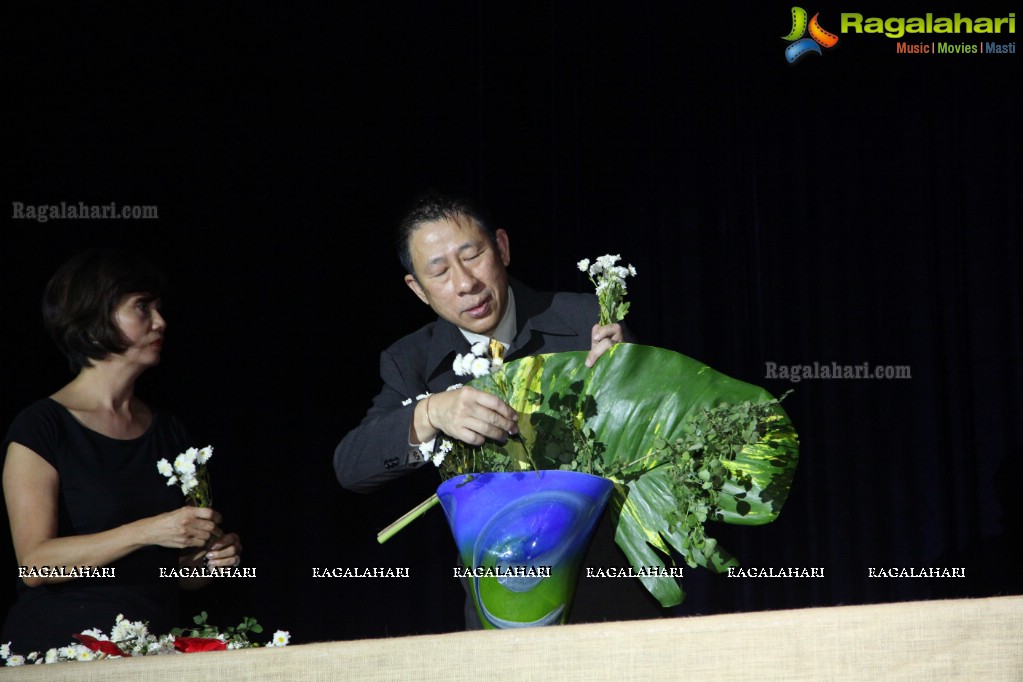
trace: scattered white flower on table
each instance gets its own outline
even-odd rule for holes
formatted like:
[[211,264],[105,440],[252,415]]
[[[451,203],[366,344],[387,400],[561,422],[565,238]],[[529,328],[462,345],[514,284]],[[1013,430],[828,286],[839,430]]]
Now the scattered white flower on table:
[[25,665],[25,660],[23,656],[15,654],[10,656],[6,660],[5,665],[11,667],[16,667]]
[[276,647],[287,646],[290,641],[290,632],[279,630],[274,633],[272,640],[266,645],[269,647]]

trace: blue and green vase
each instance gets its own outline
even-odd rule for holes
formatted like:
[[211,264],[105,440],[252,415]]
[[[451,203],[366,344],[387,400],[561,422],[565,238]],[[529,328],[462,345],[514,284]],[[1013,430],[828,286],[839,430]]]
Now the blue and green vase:
[[440,485],[436,492],[447,517],[468,576],[467,580],[481,621],[486,629],[526,627],[564,623],[568,617],[582,562],[594,530],[613,489],[613,483],[608,479],[577,472],[554,470],[459,475]]

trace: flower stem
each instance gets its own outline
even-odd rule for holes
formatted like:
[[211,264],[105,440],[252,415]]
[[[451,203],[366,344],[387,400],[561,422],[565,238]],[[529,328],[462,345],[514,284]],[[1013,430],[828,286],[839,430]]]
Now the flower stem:
[[439,503],[439,498],[434,494],[378,533],[377,537],[378,543],[382,544],[406,527],[410,523],[422,515],[432,507]]

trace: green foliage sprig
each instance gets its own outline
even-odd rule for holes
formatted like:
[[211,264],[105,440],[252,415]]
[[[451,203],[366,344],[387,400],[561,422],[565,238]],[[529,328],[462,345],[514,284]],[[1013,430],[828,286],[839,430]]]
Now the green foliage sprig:
[[[670,442],[661,441],[654,458],[667,463],[671,491],[680,504],[668,514],[669,530],[673,533],[680,530],[684,536],[683,547],[687,564],[693,567],[706,564],[706,557],[717,551],[717,541],[706,536],[704,526],[707,520],[723,521],[721,503],[723,495],[729,494],[734,498],[737,513],[742,516],[749,513],[751,506],[745,498],[753,486],[753,476],[734,466],[729,466],[744,447],[755,444],[764,433],[767,420],[776,413],[777,405],[787,396],[788,392],[777,399],[759,403],[744,401],[733,404],[720,404],[712,408],[703,408],[688,416],[683,424],[680,437]],[[742,492],[726,493],[723,488],[729,482]]]
[[215,625],[208,623],[208,615],[206,611],[202,611],[199,615],[193,616],[194,628],[174,628],[170,633],[176,637],[183,636],[205,638],[217,638],[222,635],[225,641],[234,644],[234,648],[253,648],[263,646],[258,643],[249,641],[249,634],[259,634],[263,632],[263,627],[253,617],[244,617],[239,625],[227,628],[222,631]]

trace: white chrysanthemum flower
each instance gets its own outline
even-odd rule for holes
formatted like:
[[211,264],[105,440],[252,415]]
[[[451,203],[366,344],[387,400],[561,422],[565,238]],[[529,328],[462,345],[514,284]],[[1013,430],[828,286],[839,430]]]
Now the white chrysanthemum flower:
[[623,266],[618,266],[615,270],[617,276],[623,279],[629,275],[629,269]]
[[148,633],[148,629],[144,623],[140,621],[132,622],[119,615],[111,632],[111,639],[116,642],[131,640],[135,641],[147,637]]
[[503,359],[499,357],[494,357],[491,361],[491,368],[496,369],[500,368],[503,364]]
[[620,254],[613,255],[609,254],[597,258],[597,263],[603,267],[601,268],[607,269],[612,268],[620,259]]
[[40,654],[40,653],[36,651],[32,651],[34,652],[29,653],[26,658],[27,661],[35,661],[39,658]]
[[68,645],[58,649],[58,655],[62,658],[68,660],[76,660],[77,656],[77,652],[74,645]]
[[186,494],[190,492],[198,486],[198,481],[193,475],[183,480],[182,485],[182,491]]
[[213,455],[213,450],[212,446],[208,445],[207,446],[199,450],[196,461],[201,465],[205,464]]
[[167,486],[171,486],[176,484],[178,481],[178,477],[173,475],[169,477],[167,482]]
[[459,383],[456,383],[451,385],[445,389],[446,393],[448,391],[453,391],[463,387],[463,384]]
[[81,634],[93,637],[99,640],[104,641],[108,641],[109,637],[98,629],[96,628],[92,628],[83,630]]
[[578,269],[583,272],[585,272],[588,270],[590,263],[589,259],[581,259],[577,264]]
[[194,474],[196,470],[195,461],[195,457],[189,457],[187,453],[185,453],[180,455],[175,459],[174,466],[175,471],[179,474]]
[[274,646],[285,646],[289,644],[290,640],[290,631],[285,631],[279,630],[274,633],[273,637],[272,642]]
[[75,655],[75,660],[83,662],[91,661],[95,659],[95,653],[83,646],[79,648],[76,648]]
[[195,473],[195,460],[184,455],[178,455],[174,461],[174,470],[178,472],[178,474]]
[[484,356],[488,351],[488,342],[480,341],[475,343],[471,346],[471,350],[472,354],[478,357]]
[[471,354],[461,355],[463,354],[457,354],[453,364],[453,370],[457,376],[464,376],[470,373],[465,364],[467,358],[471,364],[473,357]]
[[474,377],[479,377],[487,375],[490,373],[490,361],[485,358],[476,358],[471,365],[471,372]]
[[628,266],[629,274],[632,276],[636,276],[637,274],[636,268],[632,265],[631,264]]
[[406,399],[401,402],[402,406],[406,406],[411,405],[413,401],[411,397]]
[[439,468],[442,464],[445,458],[446,454],[445,452],[438,452],[432,456],[431,460],[435,467]]
[[227,643],[227,650],[235,650],[240,649],[244,647],[243,643],[235,641]]
[[435,439],[430,439],[432,440],[419,444],[418,449],[423,456],[427,459],[431,458],[433,454]]
[[9,656],[6,660],[5,665],[9,667],[16,667],[25,665],[25,660],[23,656],[17,654]]
[[47,649],[44,660],[45,664],[51,664],[55,663],[59,660],[57,648],[52,648],[48,650]]
[[0,645],[0,657],[5,659],[9,657],[11,653],[10,650],[11,642],[10,642]]
[[173,468],[169,461],[165,457],[157,462],[157,468],[159,473],[164,476],[169,477],[173,475]]

